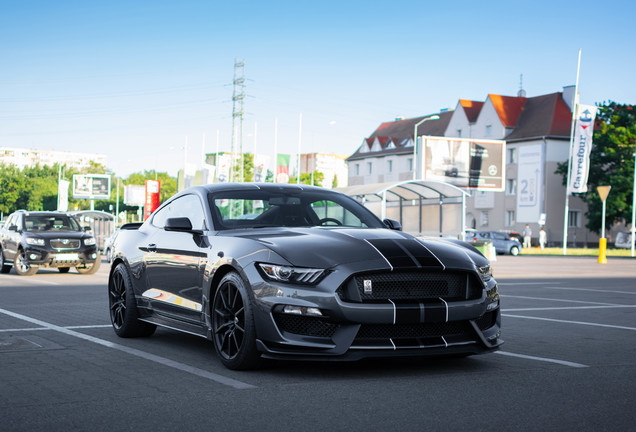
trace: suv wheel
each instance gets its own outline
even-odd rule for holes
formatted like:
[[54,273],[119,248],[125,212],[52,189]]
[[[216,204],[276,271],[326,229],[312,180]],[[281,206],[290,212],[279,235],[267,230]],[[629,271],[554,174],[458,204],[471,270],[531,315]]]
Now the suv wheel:
[[26,253],[23,249],[20,249],[15,259],[14,267],[17,274],[21,276],[27,276],[34,275],[38,270],[38,266],[33,266],[29,263],[27,258]]

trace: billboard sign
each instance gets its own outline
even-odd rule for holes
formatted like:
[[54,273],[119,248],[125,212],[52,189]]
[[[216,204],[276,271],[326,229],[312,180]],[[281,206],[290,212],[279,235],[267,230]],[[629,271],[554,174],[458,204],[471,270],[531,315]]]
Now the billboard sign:
[[157,180],[145,180],[145,194],[144,217],[144,221],[159,207],[160,201],[160,182]]
[[124,189],[124,204],[132,206],[144,206],[145,200],[145,186],[137,185],[126,185]]
[[103,200],[110,199],[110,182],[111,178],[110,175],[104,174],[89,174],[85,175],[73,175],[73,198],[78,199],[101,199]]
[[505,187],[505,140],[490,140],[437,137],[424,137],[425,143],[423,156],[425,170],[424,179],[441,181],[452,184],[458,187],[475,190],[492,191],[503,191]]

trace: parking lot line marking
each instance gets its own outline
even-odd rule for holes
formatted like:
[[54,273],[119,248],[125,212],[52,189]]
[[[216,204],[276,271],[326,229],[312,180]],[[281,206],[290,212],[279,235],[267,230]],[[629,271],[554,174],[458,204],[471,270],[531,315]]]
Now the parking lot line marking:
[[636,331],[636,328],[632,327],[621,326],[605,324],[584,322],[577,321],[563,320],[547,318],[537,317],[533,317],[516,315],[506,314],[502,314],[502,316],[514,318],[518,318],[536,320],[565,323],[572,324],[577,324],[581,325],[594,326],[617,329],[630,330]]
[[534,285],[538,285],[555,284],[559,284],[563,282],[554,281],[550,281],[548,282],[508,282],[498,283],[498,286],[505,286]]
[[585,368],[589,367],[589,366],[578,363],[554,359],[539,357],[520,354],[513,353],[502,351],[496,351],[495,354],[503,355],[507,356],[527,359],[532,360],[547,362],[554,363],[566,366],[577,368]]
[[577,288],[555,287],[544,287],[545,289],[562,290],[584,291],[596,292],[605,293],[614,293],[623,294],[636,295],[636,292],[619,291],[611,290],[595,289]]
[[238,389],[248,389],[255,388],[255,386],[230,378],[159,356],[139,350],[87,335],[59,326],[0,308],[0,313],[38,325],[48,329],[52,330],[106,347],[114,349],[154,362],[185,372],[205,378],[218,383]]
[[576,303],[596,305],[615,306],[622,306],[614,303],[594,302],[583,301],[573,300],[569,300],[549,298],[535,297],[522,296],[506,295],[501,295],[500,293],[500,297],[510,298],[527,299],[533,300],[550,301],[559,302]]
[[555,307],[533,308],[523,308],[505,309],[506,312],[535,311],[560,310],[568,310],[589,309],[626,308],[636,308],[636,305],[614,305],[608,306],[602,305],[604,306],[583,306],[561,307]]
[[0,279],[5,279],[13,281],[11,282],[15,282],[22,283],[20,282],[35,284],[62,285],[60,284],[61,283],[48,281],[40,278],[15,277],[5,275],[1,275]]

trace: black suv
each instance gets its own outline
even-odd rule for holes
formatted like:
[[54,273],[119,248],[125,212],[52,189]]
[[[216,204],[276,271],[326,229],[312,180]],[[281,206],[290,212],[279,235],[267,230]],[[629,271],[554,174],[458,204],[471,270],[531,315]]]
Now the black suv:
[[80,274],[93,274],[99,269],[101,258],[97,249],[95,238],[87,232],[90,228],[83,229],[75,218],[68,214],[60,212],[29,212],[20,210],[10,215],[0,230],[0,272],[8,273],[13,266],[18,275],[32,275],[36,273],[39,267],[51,267],[58,268],[61,273],[66,273],[74,266]]

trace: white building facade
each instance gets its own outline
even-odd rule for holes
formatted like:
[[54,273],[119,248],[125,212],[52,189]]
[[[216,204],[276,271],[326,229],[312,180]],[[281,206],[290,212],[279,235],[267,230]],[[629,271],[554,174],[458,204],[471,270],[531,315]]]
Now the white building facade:
[[11,163],[21,169],[38,165],[42,166],[47,165],[51,166],[57,163],[70,167],[80,169],[89,167],[91,162],[106,166],[107,162],[107,155],[90,153],[80,153],[59,151],[47,150],[37,150],[20,148],[4,147],[0,147],[0,164],[10,165]]

